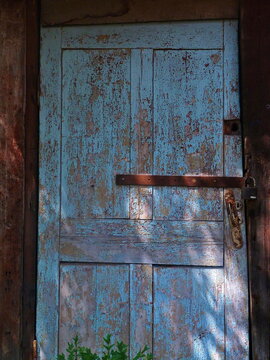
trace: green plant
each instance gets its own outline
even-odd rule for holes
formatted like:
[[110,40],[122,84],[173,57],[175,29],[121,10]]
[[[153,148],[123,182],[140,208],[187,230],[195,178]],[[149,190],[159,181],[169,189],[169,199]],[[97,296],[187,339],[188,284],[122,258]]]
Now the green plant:
[[[80,346],[79,338],[77,335],[74,337],[72,342],[68,344],[66,351],[68,355],[67,354],[67,358],[64,354],[58,354],[57,360],[129,360],[128,351],[128,346],[121,341],[115,344],[111,342],[111,336],[109,333],[103,340],[104,342],[102,348],[102,355],[101,357],[95,353],[93,353],[91,349],[87,347]],[[152,360],[153,358],[152,354],[148,353],[149,348],[145,345],[144,348],[140,350],[132,360]]]

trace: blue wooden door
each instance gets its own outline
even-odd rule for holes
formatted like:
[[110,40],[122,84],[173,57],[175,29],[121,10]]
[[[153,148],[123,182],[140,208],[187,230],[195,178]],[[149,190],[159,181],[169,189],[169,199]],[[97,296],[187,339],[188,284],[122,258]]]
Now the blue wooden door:
[[[131,355],[145,343],[151,347],[155,360],[206,359],[248,360],[248,305],[245,238],[243,247],[237,251],[233,247],[226,213],[224,209],[223,189],[116,186],[115,174],[199,175],[242,176],[241,137],[223,135],[223,120],[239,118],[237,21],[212,21],[205,22],[164,23],[52,28],[42,29],[41,66],[39,252],[38,271],[37,335],[40,359],[53,359],[58,351],[63,351],[67,342],[78,332],[83,343],[98,349],[104,335],[108,333],[130,344]],[[239,190],[235,189],[236,198],[240,198]]]

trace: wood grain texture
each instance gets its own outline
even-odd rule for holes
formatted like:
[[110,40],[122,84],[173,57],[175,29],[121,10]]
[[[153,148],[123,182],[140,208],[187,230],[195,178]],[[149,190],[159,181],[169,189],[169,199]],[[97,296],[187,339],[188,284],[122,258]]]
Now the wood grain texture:
[[[245,221],[242,222],[241,229],[244,246],[241,249],[237,250],[233,247],[231,236],[231,232],[227,217],[225,217],[224,225],[225,227],[225,250],[224,254],[225,272],[225,306],[226,328],[226,359],[238,359],[249,360],[249,346],[248,297],[248,285],[247,262],[246,231],[245,233]],[[238,202],[241,198],[241,191],[237,189],[233,191]],[[244,218],[244,211],[242,210],[240,215],[243,220]]]
[[60,206],[60,137],[61,115],[61,36],[60,29],[49,29],[42,31],[41,54],[41,90],[40,103],[41,107],[40,114],[40,181],[39,186],[40,190],[39,199],[39,241],[37,291],[37,338],[38,342],[40,359],[48,359],[48,356],[57,357],[58,314],[59,300],[58,294],[59,282],[59,267],[58,263],[59,257],[59,228]]
[[129,188],[116,187],[114,179],[116,173],[128,171],[130,158],[130,50],[116,49],[114,50],[64,51],[63,58],[63,114],[62,137],[62,175],[61,190],[62,206],[61,217],[88,218],[129,218]]
[[223,269],[190,268],[160,267],[154,267],[154,359],[161,360],[196,359],[200,360],[217,359],[224,359],[224,349],[225,345],[224,332],[224,284]]
[[121,339],[130,344],[130,351],[133,356],[147,343],[151,348],[152,339],[152,266],[144,265],[83,264],[75,263],[71,264],[63,263],[60,268],[60,313],[59,346],[60,352],[64,351],[67,343],[76,333],[80,333],[80,338],[83,345],[91,346],[95,351],[99,352],[102,342],[102,337],[109,333],[113,334],[113,341]]
[[251,315],[252,355],[254,360],[270,359],[270,315],[269,311],[270,305],[269,287],[270,275],[270,241],[270,194],[269,190],[270,168],[270,133],[269,110],[270,77],[269,68],[270,53],[269,40],[270,34],[269,27],[270,3],[266,0],[257,1],[253,0],[241,1],[241,66],[243,123],[245,142],[246,165],[248,174],[256,178],[258,189],[257,201],[247,203],[247,215],[249,254],[250,293]]
[[[131,65],[131,117],[131,158],[130,171],[134,173],[152,173],[153,157],[153,128],[152,124],[153,118],[153,95],[152,91],[153,79],[153,51],[148,49],[141,50],[135,49],[132,50]],[[151,187],[131,187],[130,192],[130,219],[151,219],[152,215],[153,199]]]
[[[161,51],[154,52],[154,136],[155,140],[154,161],[154,174],[165,175],[222,175],[222,125],[222,109],[223,89],[222,78],[223,56],[221,51],[205,51]],[[212,220],[218,220],[222,218],[222,208],[221,191],[216,189],[208,189],[154,188],[154,219],[177,219],[186,218]]]
[[23,260],[23,237],[24,215],[24,184],[25,168],[24,164],[25,156],[24,147],[25,143],[24,132],[24,109],[25,93],[24,89],[25,43],[25,1],[10,2],[1,0],[0,25],[0,116],[0,177],[1,181],[0,188],[0,237],[1,241],[0,254],[0,359],[5,360],[13,359],[17,360],[21,359],[21,351],[20,344],[22,333],[22,300],[23,278],[22,268]]
[[21,343],[22,351],[22,359],[31,360],[33,355],[32,347],[35,336],[36,306],[36,284],[37,244],[38,203],[38,161],[39,115],[39,101],[38,97],[39,81],[39,58],[40,36],[39,13],[39,4],[37,0],[26,0],[26,21],[25,68],[25,167],[25,199],[24,204],[25,208],[24,223],[23,283],[22,320],[22,339]]
[[108,334],[113,334],[112,341],[122,340],[129,345],[129,308],[130,304],[129,277],[129,265],[122,265],[62,264],[60,274],[60,328],[59,339],[61,352],[63,351],[67,343],[76,333],[80,333],[80,337],[83,345],[91,346],[94,350],[99,351],[103,342],[103,337]]
[[238,39],[238,21],[234,20],[230,21],[225,21],[224,24],[224,119],[236,119],[240,118],[240,108],[239,85],[239,62]]
[[[244,245],[241,249],[237,250],[233,247],[230,228],[227,213],[224,220],[225,234],[225,252],[224,256],[225,270],[225,296],[226,338],[226,359],[241,359],[245,360],[249,359],[249,334],[248,311],[248,285],[247,262],[247,255],[244,208],[242,208],[239,215],[242,219],[241,231]],[[239,116],[240,112],[239,97],[238,70],[238,50],[237,43],[238,29],[237,22],[233,21],[224,21],[224,82],[225,86],[224,109],[224,118],[231,118]],[[241,136],[228,136],[224,135],[224,174],[227,176],[242,176],[243,173]],[[241,201],[241,192],[238,188],[233,190],[237,201]]]
[[227,0],[226,2],[219,0],[189,0],[188,2],[183,0],[168,0],[165,2],[161,0],[151,1],[153,0],[125,0],[101,1],[97,2],[92,0],[87,1],[81,0],[41,0],[41,20],[43,25],[78,25],[85,24],[135,22],[164,21],[200,19],[225,19],[238,18],[239,14],[239,0]]
[[146,345],[150,348],[152,352],[153,334],[153,291],[152,293],[153,285],[153,270],[151,265],[136,265],[132,264],[130,267],[130,357],[132,358],[135,356],[139,349]]
[[172,49],[222,49],[223,45],[223,26],[221,21],[213,21],[209,22],[198,21],[194,22],[169,23],[125,24],[117,26],[113,25],[104,25],[63,28],[63,39],[62,44],[63,48],[144,48],[153,49],[157,48]]
[[63,228],[70,232],[68,236],[61,236],[61,261],[80,261],[101,262],[124,263],[169,264],[188,265],[223,266],[223,224],[220,222],[199,222],[161,221],[103,220],[89,220],[84,224],[70,223]]
[[[240,118],[240,111],[239,64],[238,35],[238,21],[225,21],[224,24],[224,119],[235,119]],[[232,175],[242,177],[243,175],[242,144],[242,135],[236,135],[232,136],[226,135],[224,137],[224,176],[230,176]]]

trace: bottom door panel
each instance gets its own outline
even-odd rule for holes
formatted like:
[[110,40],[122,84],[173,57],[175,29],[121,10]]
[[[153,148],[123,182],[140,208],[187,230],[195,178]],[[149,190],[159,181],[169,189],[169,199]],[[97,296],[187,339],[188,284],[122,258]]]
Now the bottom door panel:
[[222,268],[167,267],[154,267],[154,351],[155,359],[162,360],[197,359],[203,360],[216,359],[224,359],[224,277]]
[[100,349],[103,337],[109,333],[113,334],[113,340],[122,340],[126,343],[131,345],[130,351],[132,357],[145,344],[149,345],[153,352],[155,360],[204,359],[224,359],[224,273],[223,268],[138,265],[118,264],[104,264],[62,263],[60,267],[60,321],[59,344],[60,352],[64,351],[67,342],[78,333],[83,345],[91,346],[96,352]]

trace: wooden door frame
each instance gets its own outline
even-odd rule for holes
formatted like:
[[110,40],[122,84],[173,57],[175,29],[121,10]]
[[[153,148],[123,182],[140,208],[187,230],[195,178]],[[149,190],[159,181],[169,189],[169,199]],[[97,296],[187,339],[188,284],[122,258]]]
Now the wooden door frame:
[[0,174],[1,178],[0,191],[1,209],[0,213],[1,235],[0,270],[0,359],[7,360],[33,359],[32,344],[35,332],[36,271],[38,171],[38,104],[39,40],[39,0],[0,0],[0,21],[1,45],[0,68],[0,96],[1,100],[0,111],[1,124],[0,141]]
[[[1,29],[10,41],[5,42],[4,46],[17,72],[9,75],[0,84],[1,99],[11,107],[4,107],[3,117],[7,135],[1,135],[1,144],[4,150],[8,148],[10,134],[14,134],[16,140],[23,148],[22,157],[19,163],[22,173],[19,179],[20,188],[12,187],[14,177],[19,169],[10,170],[10,159],[7,155],[1,160],[0,169],[7,176],[2,183],[4,219],[7,226],[3,226],[1,259],[0,288],[4,290],[0,300],[0,314],[3,324],[0,328],[0,356],[3,360],[10,359],[33,359],[31,348],[35,332],[37,220],[38,176],[38,119],[39,59],[39,29],[40,25],[39,0],[17,0],[13,2],[0,0],[2,15]],[[269,358],[269,335],[270,331],[269,310],[269,285],[270,276],[269,269],[270,247],[270,192],[269,188],[270,166],[270,123],[268,119],[270,114],[270,74],[268,69],[270,58],[270,29],[269,25],[270,5],[268,0],[242,0],[240,12],[240,41],[241,93],[243,128],[245,144],[244,153],[251,175],[256,178],[258,189],[258,200],[247,204],[247,227],[249,250],[250,330],[253,360],[263,360]],[[6,62],[0,59],[0,76],[7,71]],[[11,105],[21,100],[20,111],[15,113]],[[15,38],[20,40],[15,47],[10,48]],[[14,296],[19,297],[20,301],[12,301]],[[14,11],[16,12],[17,22],[14,22]],[[20,217],[24,222],[15,220]]]

